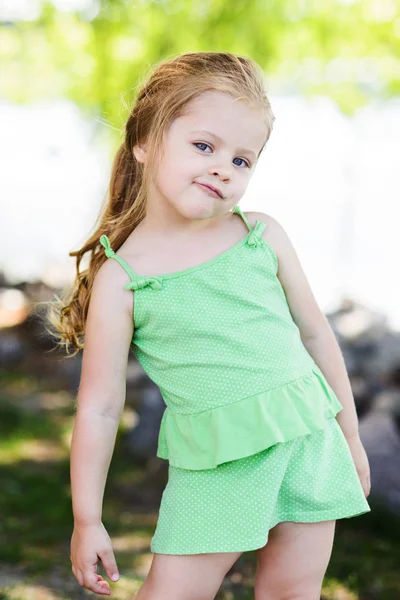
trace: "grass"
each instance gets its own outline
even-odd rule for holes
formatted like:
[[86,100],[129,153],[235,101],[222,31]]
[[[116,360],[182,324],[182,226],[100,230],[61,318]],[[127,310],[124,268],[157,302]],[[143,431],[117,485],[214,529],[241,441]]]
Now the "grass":
[[[56,384],[16,372],[1,373],[0,386],[1,435],[0,443],[0,514],[5,515],[0,525],[0,600],[78,600],[95,596],[79,586],[71,572],[69,556],[69,544],[72,531],[72,517],[69,478],[69,444],[74,415],[74,397],[58,389]],[[122,419],[105,491],[103,521],[111,537],[121,577],[117,584],[112,584],[114,600],[132,600],[145,578],[151,563],[150,540],[157,521],[157,511],[165,479],[158,477],[158,482],[149,476],[149,465],[133,461],[126,450],[125,441],[126,428]],[[389,513],[374,499],[371,513],[352,519],[343,519],[337,522],[334,548],[323,586],[323,600],[398,600],[400,596],[400,519]],[[244,553],[227,575],[217,596],[218,600],[249,600],[255,598],[253,593],[256,556],[256,551]],[[99,564],[99,572],[105,573]]]

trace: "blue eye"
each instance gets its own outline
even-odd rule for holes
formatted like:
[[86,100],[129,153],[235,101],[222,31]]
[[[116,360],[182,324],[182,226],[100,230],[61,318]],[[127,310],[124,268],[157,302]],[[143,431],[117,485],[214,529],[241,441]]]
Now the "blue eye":
[[[250,167],[250,164],[248,162],[241,158],[238,158],[238,160],[240,160],[244,162],[247,167]],[[233,160],[237,160],[236,158]]]
[[[241,158],[236,157],[234,160],[239,160],[244,162],[245,166],[246,166],[249,168],[251,167],[250,163],[247,161]],[[194,143],[194,146],[198,147],[201,146],[211,148],[208,144],[200,142],[196,143]],[[198,148],[201,150],[202,150],[202,148]],[[236,165],[239,166],[241,165]]]
[[[211,147],[207,144],[203,143],[199,142],[201,143],[197,143],[193,144],[197,147],[200,146],[205,146],[210,148]],[[201,149],[200,147],[199,149]]]

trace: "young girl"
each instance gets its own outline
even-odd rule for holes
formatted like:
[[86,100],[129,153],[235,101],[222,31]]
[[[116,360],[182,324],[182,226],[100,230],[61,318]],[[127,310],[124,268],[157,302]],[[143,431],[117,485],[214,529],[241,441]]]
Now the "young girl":
[[[257,550],[255,600],[318,600],[332,548],[336,520],[369,512],[370,479],[368,461],[359,436],[356,410],[343,359],[331,328],[317,305],[293,247],[280,223],[264,212],[243,212],[239,204],[271,132],[274,119],[260,67],[248,58],[226,53],[193,51],[158,64],[140,91],[126,125],[126,136],[114,159],[109,201],[95,233],[76,254],[78,275],[72,294],[58,315],[58,335],[67,348],[72,344],[79,350],[85,337],[78,405],[71,447],[71,478],[74,520],[71,548],[72,571],[81,585],[99,594],[111,594],[109,583],[95,572],[100,558],[111,581],[119,577],[110,539],[102,523],[102,498],[125,397],[127,361],[130,349],[162,393],[166,406],[160,429],[157,456],[169,461],[169,479],[162,496],[157,526],[151,541],[153,559],[149,574],[137,595],[138,600],[213,600],[226,573],[244,551]],[[79,274],[79,261],[88,250],[92,256],[87,270]]]

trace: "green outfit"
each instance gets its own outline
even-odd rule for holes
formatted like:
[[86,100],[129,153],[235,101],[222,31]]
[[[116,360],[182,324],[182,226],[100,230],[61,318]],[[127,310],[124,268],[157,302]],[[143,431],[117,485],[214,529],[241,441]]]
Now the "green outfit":
[[169,480],[163,494],[157,527],[151,543],[152,552],[179,554],[249,550],[264,546],[269,528],[281,520],[319,521],[354,516],[369,510],[348,446],[335,417],[343,407],[301,340],[300,332],[291,315],[284,291],[277,276],[278,259],[261,234],[267,223],[257,221],[253,229],[238,205],[232,211],[240,215],[249,230],[245,237],[226,251],[206,262],[178,272],[146,277],[136,275],[127,263],[111,249],[107,235],[100,238],[107,256],[117,260],[130,276],[124,288],[134,290],[134,333],[131,345],[132,351],[151,380],[157,384],[166,404],[159,432],[157,456],[169,460]]

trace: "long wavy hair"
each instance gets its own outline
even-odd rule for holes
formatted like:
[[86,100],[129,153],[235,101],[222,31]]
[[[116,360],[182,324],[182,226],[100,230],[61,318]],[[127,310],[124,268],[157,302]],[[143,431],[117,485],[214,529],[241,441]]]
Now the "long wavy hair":
[[[170,124],[178,117],[184,114],[185,108],[189,103],[204,92],[212,90],[226,93],[264,112],[267,134],[263,150],[271,134],[275,118],[266,91],[264,74],[260,66],[250,58],[225,52],[188,52],[156,64],[146,81],[139,89],[124,129],[125,136],[114,157],[105,205],[96,222],[96,229],[82,247],[68,254],[76,258],[76,275],[73,283],[47,303],[48,307],[45,322],[51,326],[46,330],[57,339],[56,346],[65,348],[67,355],[73,358],[84,346],[84,332],[93,282],[97,272],[107,258],[99,241],[100,235],[107,234],[112,247],[116,252],[146,214],[146,190],[157,166],[165,134]],[[134,145],[146,142],[148,158],[144,163],[137,162],[133,153]],[[81,260],[87,252],[91,253],[87,268],[80,271]]]

